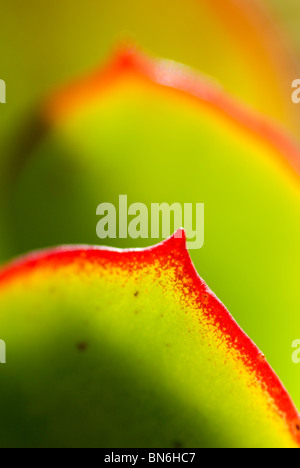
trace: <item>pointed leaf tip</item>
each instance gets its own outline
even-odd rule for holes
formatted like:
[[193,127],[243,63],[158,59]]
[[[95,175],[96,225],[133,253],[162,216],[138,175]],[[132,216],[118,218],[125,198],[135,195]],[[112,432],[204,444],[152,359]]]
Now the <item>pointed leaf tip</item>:
[[121,67],[126,68],[135,68],[138,57],[141,57],[141,53],[138,52],[138,48],[137,47],[133,42],[128,40],[128,41],[122,43],[116,49],[114,60],[116,64],[117,64]]
[[186,232],[184,228],[179,228],[169,239],[169,241],[173,241],[173,244],[180,248],[181,249],[186,249],[187,241]]
[[191,260],[187,248],[187,241],[186,232],[184,228],[179,228],[173,235],[162,242],[152,247],[151,249],[156,249],[159,251],[164,251],[168,254],[172,254],[176,251],[182,256],[187,256],[191,262]]

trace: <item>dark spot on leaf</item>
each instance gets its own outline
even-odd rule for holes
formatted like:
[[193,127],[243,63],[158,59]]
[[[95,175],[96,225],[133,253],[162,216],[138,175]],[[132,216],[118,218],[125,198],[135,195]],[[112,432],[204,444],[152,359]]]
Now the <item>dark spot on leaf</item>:
[[139,293],[139,291],[136,291],[134,294],[135,297],[138,297]]
[[77,344],[77,349],[82,352],[86,351],[88,347],[88,344],[85,342],[81,342]]
[[207,293],[202,293],[201,295],[201,299],[203,303],[203,304],[207,305],[209,302],[209,294]]
[[177,449],[182,448],[183,444],[181,442],[177,441],[176,440],[173,446],[175,448],[179,448]]

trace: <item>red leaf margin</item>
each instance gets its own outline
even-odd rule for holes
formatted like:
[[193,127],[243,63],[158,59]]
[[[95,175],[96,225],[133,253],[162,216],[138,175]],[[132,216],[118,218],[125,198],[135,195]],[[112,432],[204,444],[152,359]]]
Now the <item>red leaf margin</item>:
[[192,301],[194,308],[203,310],[203,304],[205,304],[205,314],[214,322],[214,326],[220,329],[225,336],[229,346],[237,350],[243,363],[255,376],[262,387],[269,395],[275,405],[278,413],[286,422],[294,440],[300,447],[300,416],[287,391],[267,361],[265,357],[254,343],[243,331],[223,304],[209,288],[196,271],[186,246],[186,235],[184,230],[180,229],[170,238],[158,245],[150,248],[121,250],[103,247],[81,246],[64,246],[52,249],[35,252],[14,261],[0,270],[0,291],[16,279],[24,277],[39,268],[57,269],[75,264],[81,269],[87,264],[94,267],[101,266],[112,266],[124,268],[129,272],[139,269],[144,265],[159,264],[162,269],[173,268],[178,282],[178,287],[175,291],[180,293],[180,298],[183,304],[188,301],[190,306]]
[[43,119],[49,124],[54,124],[80,110],[82,106],[87,106],[104,95],[123,79],[130,76],[141,80],[152,86],[169,93],[173,92],[175,97],[185,98],[196,104],[203,106],[226,119],[231,123],[237,126],[237,130],[241,133],[245,132],[263,143],[274,152],[280,163],[289,171],[299,187],[300,167],[300,148],[298,142],[283,129],[281,125],[254,111],[225,92],[217,82],[186,66],[169,60],[159,59],[152,59],[137,50],[135,46],[126,45],[117,50],[107,65],[84,77],[66,85],[49,97],[45,103],[42,112]]

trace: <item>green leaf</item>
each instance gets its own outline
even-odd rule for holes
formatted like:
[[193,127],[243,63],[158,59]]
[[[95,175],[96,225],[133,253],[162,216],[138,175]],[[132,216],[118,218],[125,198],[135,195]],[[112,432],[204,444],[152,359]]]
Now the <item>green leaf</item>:
[[295,447],[299,445],[299,417],[287,393],[259,350],[241,330],[222,304],[197,275],[187,251],[183,232],[179,231],[176,236],[156,247],[140,251],[115,251],[90,247],[63,248],[34,254],[9,265],[0,272],[1,337],[7,342],[7,363],[0,368],[0,446],[5,447],[161,447]]

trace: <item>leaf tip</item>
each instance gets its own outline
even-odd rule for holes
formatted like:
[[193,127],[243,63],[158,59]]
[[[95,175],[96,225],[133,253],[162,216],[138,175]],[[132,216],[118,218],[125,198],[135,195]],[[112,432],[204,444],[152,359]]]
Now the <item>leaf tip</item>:
[[166,246],[170,249],[174,250],[174,249],[182,251],[182,250],[186,251],[187,249],[187,239],[186,232],[184,228],[179,228],[172,236],[165,241],[164,242],[165,246]]

